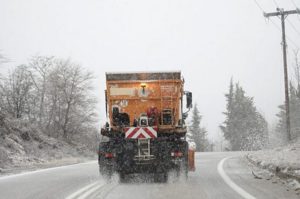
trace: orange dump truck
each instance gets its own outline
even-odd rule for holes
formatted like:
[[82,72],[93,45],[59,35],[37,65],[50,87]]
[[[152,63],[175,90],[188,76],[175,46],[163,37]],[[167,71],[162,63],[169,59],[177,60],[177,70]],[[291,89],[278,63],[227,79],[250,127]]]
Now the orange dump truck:
[[181,76],[181,72],[173,71],[175,72],[155,72],[133,73],[106,73],[106,88],[105,92],[106,100],[106,113],[108,121],[105,126],[101,129],[101,134],[107,139],[99,144],[99,163],[100,173],[109,177],[115,172],[119,173],[120,179],[124,179],[126,174],[137,173],[154,173],[154,176],[157,181],[167,181],[169,171],[174,170],[177,174],[184,173],[186,177],[189,169],[195,167],[187,164],[191,161],[188,153],[188,144],[185,139],[187,131],[185,120],[188,114],[183,111],[184,107],[183,102],[184,96],[186,96],[186,104],[185,109],[188,110],[192,107],[192,93],[183,90],[184,82]]

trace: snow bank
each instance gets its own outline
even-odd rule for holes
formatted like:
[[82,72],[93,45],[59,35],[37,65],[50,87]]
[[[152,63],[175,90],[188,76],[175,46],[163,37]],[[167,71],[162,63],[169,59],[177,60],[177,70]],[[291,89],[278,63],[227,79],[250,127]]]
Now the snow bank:
[[300,139],[299,139],[293,143],[283,147],[279,147],[271,150],[264,150],[253,152],[250,153],[246,156],[249,161],[260,167],[264,169],[268,169],[270,171],[274,173],[278,176],[282,178],[292,179],[296,180],[300,183]]
[[[17,120],[6,120],[4,124],[0,124],[0,175],[19,172],[24,170],[28,170],[51,167],[60,165],[76,163],[96,158],[96,151],[92,150],[82,143],[68,142],[64,140],[50,137],[41,132],[38,128],[27,124]],[[90,143],[91,146],[94,143]]]

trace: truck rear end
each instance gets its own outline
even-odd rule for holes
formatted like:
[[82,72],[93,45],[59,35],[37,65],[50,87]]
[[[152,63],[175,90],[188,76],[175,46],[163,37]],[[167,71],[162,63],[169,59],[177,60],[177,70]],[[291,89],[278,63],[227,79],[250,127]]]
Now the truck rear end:
[[187,129],[184,121],[187,116],[183,111],[183,96],[187,94],[187,109],[191,108],[192,104],[191,96],[191,92],[184,92],[183,87],[184,83],[180,72],[175,71],[173,72],[117,73],[106,73],[106,113],[108,120],[106,124],[101,130],[101,134],[107,138],[107,142],[101,143],[99,147],[99,160],[100,172],[108,177],[115,172],[119,173],[121,180],[124,179],[126,174],[139,173],[154,173],[157,181],[167,181],[168,171],[175,170],[177,173],[182,172],[187,176],[188,168],[188,144],[185,139]]

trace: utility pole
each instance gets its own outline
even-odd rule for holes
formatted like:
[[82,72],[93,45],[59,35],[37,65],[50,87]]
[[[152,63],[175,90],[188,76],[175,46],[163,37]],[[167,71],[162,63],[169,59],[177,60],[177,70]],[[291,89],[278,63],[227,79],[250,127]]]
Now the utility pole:
[[264,13],[264,16],[268,18],[269,17],[276,16],[280,16],[282,29],[282,38],[283,54],[284,74],[285,95],[285,99],[286,119],[286,128],[288,139],[289,140],[291,140],[290,123],[290,116],[289,97],[288,79],[287,62],[287,56],[286,49],[287,45],[286,44],[285,25],[285,20],[288,15],[293,14],[300,14],[300,10],[298,9],[294,10],[284,11],[284,9],[281,9],[277,8],[277,12],[269,13]]

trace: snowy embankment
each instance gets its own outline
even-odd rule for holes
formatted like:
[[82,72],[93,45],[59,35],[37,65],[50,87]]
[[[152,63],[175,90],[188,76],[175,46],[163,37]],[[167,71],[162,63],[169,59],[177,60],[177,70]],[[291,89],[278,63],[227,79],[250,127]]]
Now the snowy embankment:
[[292,179],[297,180],[300,184],[300,139],[299,139],[293,143],[283,147],[279,147],[274,149],[268,150],[263,150],[249,153],[246,157],[252,163],[261,168],[269,170],[277,176],[284,179]]
[[16,173],[29,170],[72,164],[86,161],[91,159],[96,160],[96,151],[88,147],[85,144],[73,141],[66,141],[62,139],[54,138],[46,135],[37,128],[22,122],[15,120],[3,120],[0,124],[0,175],[5,175],[11,173]]

